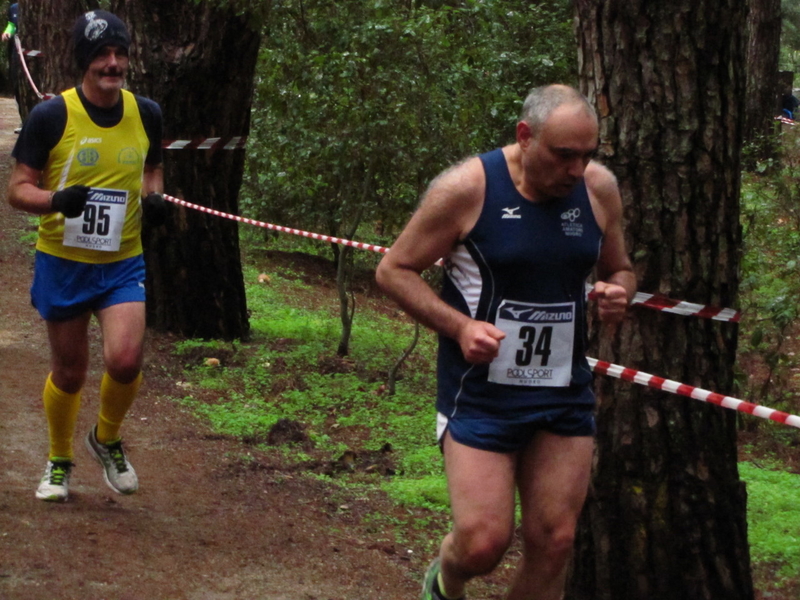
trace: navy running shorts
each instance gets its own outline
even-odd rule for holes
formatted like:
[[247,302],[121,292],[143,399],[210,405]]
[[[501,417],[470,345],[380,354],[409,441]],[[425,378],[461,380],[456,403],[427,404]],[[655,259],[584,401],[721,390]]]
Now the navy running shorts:
[[54,256],[37,250],[35,257],[34,275],[31,291],[31,302],[43,319],[50,321],[65,321],[75,318],[89,311],[96,311],[114,305],[129,302],[145,302],[145,263],[142,255],[115,262],[102,264],[83,263]]
[[509,453],[517,451],[525,447],[537,432],[544,431],[564,436],[594,436],[596,432],[594,406],[589,404],[572,404],[559,406],[544,406],[531,410],[529,414],[508,419],[480,417],[450,419],[441,413],[437,414],[437,436],[441,444],[445,431],[449,431],[455,441],[466,446],[499,453]]

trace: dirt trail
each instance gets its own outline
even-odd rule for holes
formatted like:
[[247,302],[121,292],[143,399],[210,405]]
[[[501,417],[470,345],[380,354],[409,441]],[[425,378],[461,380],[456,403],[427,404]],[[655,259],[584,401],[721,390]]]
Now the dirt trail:
[[28,217],[10,208],[4,198],[19,118],[13,99],[0,98],[0,329],[0,599],[235,600],[257,598],[276,600],[397,600],[416,597],[424,557],[408,557],[404,551],[379,545],[347,511],[341,511],[325,485],[243,468],[237,457],[245,452],[236,442],[213,436],[196,420],[165,397],[183,395],[176,385],[180,367],[164,352],[165,338],[149,333],[144,386],[123,429],[130,457],[140,477],[141,491],[130,497],[117,496],[104,485],[99,468],[87,455],[81,439],[95,418],[100,372],[98,339],[93,340],[93,358],[76,435],[76,463],[67,504],[38,502],[33,495],[47,457],[46,426],[39,397],[48,369],[48,352],[44,327],[28,300],[32,260],[31,245],[19,242],[23,233],[34,230]]

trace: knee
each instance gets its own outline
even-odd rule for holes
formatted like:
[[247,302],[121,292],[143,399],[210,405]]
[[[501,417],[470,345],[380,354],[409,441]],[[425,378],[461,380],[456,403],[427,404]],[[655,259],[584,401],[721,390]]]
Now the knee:
[[61,391],[69,394],[73,394],[78,392],[82,389],[85,382],[85,372],[67,369],[62,369],[54,368],[52,372],[52,382]]
[[570,558],[573,552],[575,540],[575,527],[565,527],[560,530],[554,531],[550,536],[550,541],[549,545],[555,558],[565,562]]
[[139,374],[141,370],[141,354],[136,350],[127,351],[110,354],[106,357],[106,369],[109,375],[116,381],[123,384],[132,382]]
[[533,531],[523,531],[523,542],[526,555],[531,556],[537,556],[539,560],[543,560],[552,565],[555,571],[560,570],[570,559],[574,550],[576,524],[571,522],[550,527],[542,528]]
[[462,571],[471,576],[478,576],[486,574],[492,571],[503,557],[511,542],[512,532],[506,528],[496,527],[475,527],[458,532],[456,536],[457,560]]
[[52,383],[59,389],[67,393],[76,393],[82,389],[85,382],[88,365],[78,361],[73,361],[53,360],[52,365]]

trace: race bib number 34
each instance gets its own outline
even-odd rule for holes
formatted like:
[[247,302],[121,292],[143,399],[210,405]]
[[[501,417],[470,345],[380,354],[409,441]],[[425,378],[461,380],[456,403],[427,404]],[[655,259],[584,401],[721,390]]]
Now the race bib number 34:
[[497,310],[495,325],[507,335],[501,342],[498,355],[489,366],[488,380],[495,383],[519,386],[546,387],[567,387],[571,380],[575,319],[575,303],[537,304],[503,300]]
[[119,190],[96,188],[90,188],[87,204],[81,216],[65,220],[64,239],[63,244],[67,246],[112,252],[119,250],[127,208],[128,191],[124,190]]

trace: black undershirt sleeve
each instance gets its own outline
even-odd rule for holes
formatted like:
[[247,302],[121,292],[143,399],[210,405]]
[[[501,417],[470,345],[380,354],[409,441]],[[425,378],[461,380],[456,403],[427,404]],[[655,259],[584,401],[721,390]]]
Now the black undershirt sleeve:
[[65,101],[60,95],[35,106],[24,123],[12,153],[13,157],[20,163],[39,171],[43,170],[47,162],[51,150],[55,147],[62,136],[66,125],[67,114]]

